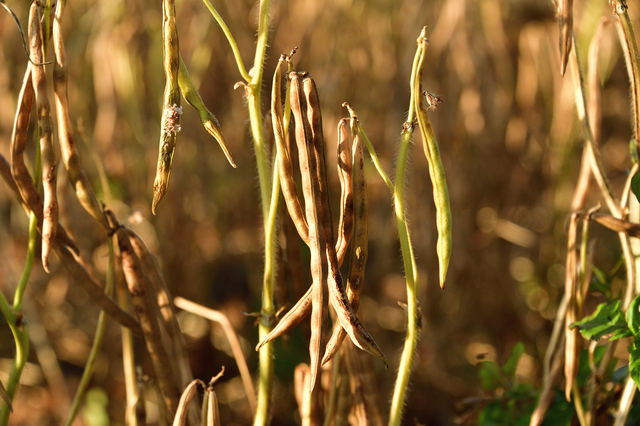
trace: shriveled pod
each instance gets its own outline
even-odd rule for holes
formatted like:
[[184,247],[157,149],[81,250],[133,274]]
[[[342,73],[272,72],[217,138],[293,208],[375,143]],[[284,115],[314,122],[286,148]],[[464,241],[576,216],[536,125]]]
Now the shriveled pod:
[[289,147],[285,137],[284,118],[281,91],[281,67],[283,62],[287,59],[283,54],[280,58],[274,74],[272,88],[271,105],[272,123],[277,149],[277,164],[279,171],[280,182],[283,195],[289,214],[300,236],[305,243],[309,245],[309,226],[302,205],[298,196],[297,187],[294,176]]
[[339,267],[342,265],[352,234],[354,225],[354,206],[353,183],[352,175],[353,173],[353,162],[351,154],[351,133],[347,119],[344,118],[339,121],[338,128],[338,140],[337,149],[338,173],[341,186],[340,216],[338,226],[338,231],[336,243],[336,253]]
[[[368,213],[369,209],[366,178],[364,168],[363,145],[356,123],[357,118],[353,117],[352,122],[353,139],[352,180],[353,208],[353,229],[347,285],[347,292],[350,303],[354,311],[358,311],[364,275],[368,254]],[[346,331],[337,323],[327,346],[323,364],[330,360],[340,347],[346,335]]]
[[32,77],[35,94],[35,98],[38,121],[38,129],[42,162],[42,181],[44,197],[43,208],[42,235],[42,263],[45,271],[49,272],[49,258],[57,231],[58,211],[58,205],[56,191],[57,175],[55,153],[53,142],[53,126],[51,118],[50,104],[47,93],[46,76],[44,66],[44,44],[41,25],[41,7],[38,2],[34,2],[31,7],[29,18],[29,28],[30,48],[33,62],[40,65],[32,65]]
[[302,190],[305,201],[305,213],[309,229],[310,265],[312,280],[311,336],[309,349],[310,355],[311,384],[309,388],[314,389],[317,377],[321,368],[321,360],[324,354],[326,340],[326,325],[328,321],[328,294],[327,281],[329,272],[327,262],[326,249],[327,245],[326,240],[327,236],[323,222],[325,220],[321,194],[320,183],[317,177],[319,166],[316,161],[313,143],[313,137],[307,116],[309,114],[308,105],[304,100],[304,96],[300,79],[298,73],[291,73],[291,110],[295,119],[295,138],[297,143],[301,174]]
[[[306,121],[309,127],[313,145],[315,159],[319,162],[317,169],[317,179],[319,183],[319,198],[318,202],[321,206],[321,216],[322,220],[321,227],[324,231],[326,252],[329,268],[329,278],[328,283],[331,304],[337,315],[338,320],[356,346],[379,358],[388,366],[386,358],[373,339],[361,323],[349,302],[343,283],[338,264],[336,252],[333,243],[333,228],[331,222],[331,215],[326,170],[322,132],[322,123],[319,100],[315,83],[308,74],[304,73],[299,77],[302,77],[302,89],[307,107]],[[292,89],[294,80],[292,75]]]
[[66,54],[61,28],[62,16],[66,2],[58,1],[56,5],[55,16],[53,24],[53,45],[55,56],[53,75],[54,91],[58,129],[58,134],[63,162],[67,170],[69,179],[80,203],[84,209],[107,229],[108,225],[85,172],[83,168],[72,128],[68,96],[68,74]]
[[180,399],[176,413],[174,419],[173,426],[185,426],[187,423],[188,412],[189,405],[193,399],[196,393],[198,386],[204,386],[204,383],[198,379],[196,379],[189,383],[189,384],[183,392]]
[[131,243],[129,235],[125,228],[118,222],[113,212],[106,210],[105,214],[111,228],[116,235],[121,255],[122,268],[131,297],[133,306],[140,323],[147,350],[150,356],[154,370],[157,376],[159,386],[163,394],[166,405],[170,413],[174,414],[177,410],[180,395],[178,383],[173,371],[172,365],[162,341],[161,330],[155,314],[157,307],[152,306],[156,302],[152,295],[152,289],[144,270],[142,263],[136,254]]

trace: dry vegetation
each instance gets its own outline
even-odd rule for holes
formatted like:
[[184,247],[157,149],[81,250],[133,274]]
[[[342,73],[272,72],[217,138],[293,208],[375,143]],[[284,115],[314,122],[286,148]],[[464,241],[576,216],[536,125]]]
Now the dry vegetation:
[[[280,55],[298,46],[294,65],[313,74],[320,96],[329,165],[335,164],[336,123],[348,113],[341,106],[346,100],[356,111],[387,172],[392,171],[410,96],[409,79],[417,34],[426,24],[429,41],[423,72],[424,89],[438,94],[444,101],[431,116],[446,171],[454,223],[453,250],[445,291],[439,288],[435,217],[428,167],[417,138],[411,152],[406,184],[407,213],[418,270],[422,328],[406,403],[405,422],[434,425],[473,421],[483,395],[476,365],[483,359],[502,365],[517,342],[524,342],[525,352],[517,366],[516,377],[539,388],[542,384],[543,360],[564,287],[568,221],[584,143],[584,131],[576,117],[572,75],[561,77],[557,22],[552,2],[483,0],[411,1],[400,2],[353,0],[273,1],[262,102],[268,112],[271,77]],[[99,168],[104,166],[112,199],[108,205],[120,221],[139,234],[158,261],[171,293],[226,313],[238,333],[252,373],[258,377],[257,328],[250,313],[260,311],[265,237],[244,91],[233,87],[241,78],[224,35],[201,1],[176,2],[180,52],[206,105],[219,120],[237,169],[231,167],[215,140],[202,128],[197,114],[185,104],[171,181],[154,217],[151,210],[165,79],[162,69],[161,2],[68,0],[62,30],[67,52],[71,120],[84,168],[94,188],[100,188]],[[36,260],[23,305],[32,348],[15,401],[11,424],[58,424],[66,417],[94,337],[99,309],[53,254],[48,275]],[[389,191],[365,153],[369,203],[369,255],[360,307],[365,324],[390,362],[389,370],[376,360],[376,377],[386,418],[405,333],[406,315],[398,302],[407,302],[403,268]],[[632,165],[628,142],[632,137],[628,77],[616,31],[611,24],[604,29],[599,66],[602,84],[601,161],[618,199]],[[250,406],[222,327],[181,311],[179,315],[193,376],[205,381],[227,368],[215,386],[222,424],[250,424]],[[104,228],[82,209],[57,152],[59,220],[75,240],[85,260],[103,283],[107,268],[107,236]],[[0,153],[8,160],[16,104],[27,62],[18,30],[11,16],[0,9]],[[121,329],[114,320],[109,322],[90,386],[94,390],[86,404],[99,414],[102,406],[114,425],[123,423],[125,402]],[[29,219],[5,183],[0,184],[0,291],[11,299],[25,264]],[[297,364],[309,361],[307,320],[285,339],[276,339],[273,424],[294,424],[298,418],[293,382]],[[258,7],[253,0],[213,2],[234,35],[246,64],[252,62]],[[612,15],[609,2],[593,0],[576,5],[574,24],[580,56],[584,58],[600,17]],[[596,224],[591,226],[592,262],[605,272],[613,270],[622,256],[617,235]],[[4,383],[15,353],[12,334],[4,320],[0,329],[0,380]],[[291,306],[307,289],[282,286],[290,271],[281,264],[275,304]],[[143,340],[135,339],[135,351],[144,376],[154,375]],[[25,158],[30,169],[35,158],[35,120],[32,116]],[[7,0],[27,31],[29,3]],[[623,266],[610,281],[615,290],[627,285]],[[640,1],[627,2],[633,23],[640,19]],[[585,303],[588,314],[604,297],[595,292]],[[594,190],[583,206],[585,210],[603,201]],[[338,174],[329,166],[329,187],[339,189]],[[626,345],[619,345],[620,366],[627,363]],[[98,191],[97,198],[107,203],[105,192]],[[338,204],[338,191],[332,189],[333,203]]]

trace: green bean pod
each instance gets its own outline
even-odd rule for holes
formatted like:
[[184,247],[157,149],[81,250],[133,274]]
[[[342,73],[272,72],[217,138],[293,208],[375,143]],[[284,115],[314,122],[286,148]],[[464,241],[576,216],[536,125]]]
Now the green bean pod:
[[[436,138],[425,106],[421,82],[423,57],[422,55],[416,75],[417,81],[416,87],[420,88],[416,91],[414,101],[416,108],[418,121],[422,136],[424,152],[429,166],[429,173],[433,188],[433,196],[436,209],[436,224],[438,233],[437,252],[439,263],[439,279],[440,287],[444,288],[448,268],[452,250],[452,223],[449,196],[445,175]],[[436,105],[430,103],[430,108]],[[421,41],[427,43],[426,38]]]
[[199,93],[191,79],[189,72],[180,56],[179,65],[178,84],[185,100],[197,111],[202,124],[207,131],[215,138],[230,164],[235,168],[237,167],[227,146],[218,120],[205,105]]

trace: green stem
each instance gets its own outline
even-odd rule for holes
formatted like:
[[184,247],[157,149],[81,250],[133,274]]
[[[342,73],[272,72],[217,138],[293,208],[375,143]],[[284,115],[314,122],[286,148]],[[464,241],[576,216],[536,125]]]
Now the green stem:
[[[278,167],[273,167],[273,174],[271,200],[267,224],[265,228],[265,256],[264,285],[260,324],[259,325],[259,341],[263,340],[273,328],[275,309],[275,304],[273,299],[275,280],[277,239],[276,238],[276,224],[280,185]],[[261,347],[259,354],[260,370],[257,404],[254,425],[267,425],[269,418],[269,406],[273,380],[273,343],[270,342]]]
[[393,395],[389,421],[389,425],[400,425],[405,401],[407,388],[412,369],[418,338],[417,282],[417,272],[408,227],[404,213],[403,189],[406,161],[413,130],[408,128],[403,133],[401,142],[399,158],[397,168],[394,200],[397,225],[405,271],[407,291],[407,313],[408,317],[407,332]]
[[418,47],[414,60],[411,77],[411,98],[407,121],[402,134],[394,188],[394,200],[396,220],[401,247],[406,279],[407,293],[407,333],[393,395],[389,421],[389,425],[401,425],[403,409],[406,398],[407,388],[413,365],[419,334],[419,320],[417,290],[417,270],[407,222],[405,217],[404,194],[404,187],[408,150],[412,140],[413,130],[413,121],[416,97],[418,68],[423,59],[424,47],[422,43],[418,43]]
[[37,229],[37,219],[34,213],[30,213],[28,250],[24,268],[14,296],[14,301],[13,308],[14,312],[20,312],[23,298],[30,276],[33,266],[35,255],[36,243],[38,234]]
[[[263,118],[261,100],[262,80],[267,43],[270,6],[270,0],[261,0],[259,8],[259,21],[257,41],[253,67],[251,77],[244,71],[239,56],[236,52],[235,43],[220,19],[216,19],[227,35],[239,65],[240,71],[244,78],[251,82],[245,87],[258,173],[265,237],[265,261],[261,312],[262,320],[259,327],[260,339],[267,335],[273,325],[271,320],[275,314],[274,293],[276,247],[275,230],[275,218],[277,207],[278,179],[272,180],[271,171],[271,161],[267,150],[263,124]],[[273,379],[273,349],[271,344],[266,344],[259,351],[260,372],[258,392],[257,409],[253,425],[264,425],[268,423],[270,401]]]
[[[14,302],[13,311],[9,307],[6,298],[2,297],[0,303],[0,309],[12,332],[16,346],[16,353],[14,363],[11,368],[6,388],[9,398],[13,400],[20,380],[21,374],[27,359],[29,348],[29,341],[25,323],[22,319],[21,305],[27,282],[28,282],[33,265],[35,253],[36,240],[38,236],[37,227],[37,219],[34,213],[30,213],[29,238],[27,256],[23,272],[14,296]],[[9,407],[4,402],[0,411],[0,425],[4,426],[8,423],[10,412]]]
[[243,79],[247,82],[251,82],[251,77],[247,71],[242,60],[237,44],[234,38],[226,24],[215,8],[213,6],[209,0],[203,0],[204,4],[209,10],[227,38],[230,45],[233,53],[236,60],[239,71]]
[[[10,323],[9,325],[16,343],[16,353],[14,363],[11,368],[6,388],[7,393],[12,401],[13,401],[22,372],[27,360],[29,348],[29,342],[26,324],[23,322],[22,324]],[[0,411],[0,425],[4,426],[8,424],[10,414],[10,410],[7,404],[3,402]]]

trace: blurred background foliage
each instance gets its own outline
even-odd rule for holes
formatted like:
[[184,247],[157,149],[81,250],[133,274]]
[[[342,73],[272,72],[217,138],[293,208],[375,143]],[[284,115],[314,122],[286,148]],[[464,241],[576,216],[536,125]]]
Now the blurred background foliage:
[[[519,340],[526,346],[515,373],[520,379],[539,386],[543,356],[563,288],[567,217],[580,163],[582,140],[574,109],[571,80],[559,74],[558,31],[553,2],[482,0],[415,1],[349,0],[303,1],[280,0],[273,3],[263,102],[267,106],[272,74],[279,55],[299,46],[294,65],[313,74],[319,89],[330,165],[335,163],[336,124],[348,112],[340,106],[345,101],[355,108],[388,173],[392,172],[400,133],[409,101],[409,76],[418,34],[426,24],[430,44],[425,57],[424,88],[440,95],[444,102],[430,116],[439,141],[451,197],[454,247],[446,290],[438,289],[435,218],[427,165],[417,140],[407,180],[407,210],[418,266],[423,328],[404,421],[435,425],[466,419],[468,397],[483,395],[477,365],[482,358],[503,364]],[[231,168],[212,138],[201,127],[196,112],[185,105],[169,190],[155,217],[150,212],[164,85],[161,45],[161,2],[70,0],[64,17],[71,111],[81,143],[84,166],[98,188],[96,157],[104,164],[113,196],[113,210],[140,234],[157,257],[172,293],[225,312],[241,335],[253,371],[257,368],[255,319],[243,313],[259,310],[263,260],[263,235],[257,179],[243,90],[233,90],[240,77],[227,41],[202,3],[195,1],[177,1],[181,53],[208,107],[218,118],[238,168]],[[97,308],[54,261],[51,276],[37,266],[29,284],[27,314],[34,348],[13,408],[12,424],[57,424],[65,415],[88,353],[97,320]],[[390,398],[404,336],[405,286],[389,191],[368,162],[370,208],[369,257],[361,310],[366,325],[392,363],[389,370],[376,363],[383,402]],[[613,27],[606,29],[601,68],[604,90],[602,159],[617,194],[630,166],[627,143],[630,138],[628,80]],[[223,424],[247,424],[249,412],[235,365],[221,330],[195,317],[181,314],[195,377],[207,380],[225,364],[227,370],[217,387]],[[7,158],[17,96],[27,62],[18,31],[10,16],[2,10],[0,22],[0,152]],[[27,236],[27,218],[4,184],[0,184],[0,291],[12,294],[24,264]],[[62,166],[58,166],[62,220],[98,274],[105,274],[106,234],[78,205]],[[294,424],[296,407],[291,384],[295,364],[309,361],[303,325],[286,340],[277,341],[274,424]],[[93,380],[102,409],[106,406],[114,425],[122,421],[124,396],[119,327],[111,323]],[[213,1],[234,35],[246,64],[253,62],[257,9],[253,0]],[[588,0],[576,6],[576,26],[583,59],[598,18],[612,11],[606,0]],[[593,225],[599,248],[594,254],[600,267],[608,272],[620,257],[615,235]],[[14,349],[7,324],[0,326],[0,372],[7,373]],[[287,288],[287,270],[282,267],[278,305],[291,304],[305,288]],[[29,5],[27,1],[6,0],[25,26]],[[338,203],[338,174],[330,172],[334,203]],[[634,23],[640,16],[639,1],[628,1]]]

